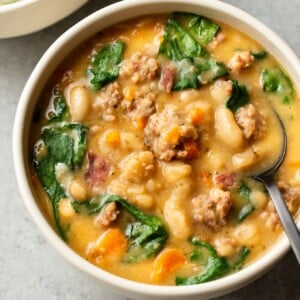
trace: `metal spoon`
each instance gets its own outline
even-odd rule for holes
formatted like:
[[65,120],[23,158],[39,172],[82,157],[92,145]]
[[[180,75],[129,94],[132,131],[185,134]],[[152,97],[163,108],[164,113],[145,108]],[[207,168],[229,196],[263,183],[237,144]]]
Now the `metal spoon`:
[[278,215],[280,220],[289,239],[292,248],[299,264],[300,264],[300,235],[295,223],[279,190],[275,183],[274,177],[276,172],[282,163],[285,157],[287,148],[287,137],[286,133],[285,128],[280,118],[276,112],[275,112],[280,124],[282,131],[283,143],[282,147],[281,152],[276,162],[269,168],[257,174],[255,174],[249,176],[263,183],[270,195]]

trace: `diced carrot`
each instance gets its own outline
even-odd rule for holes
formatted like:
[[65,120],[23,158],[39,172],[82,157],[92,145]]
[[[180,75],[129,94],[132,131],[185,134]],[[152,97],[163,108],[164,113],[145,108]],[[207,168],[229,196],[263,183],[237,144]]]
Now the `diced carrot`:
[[151,278],[154,282],[158,282],[162,280],[165,276],[173,272],[181,267],[186,262],[186,258],[184,254],[179,250],[175,248],[166,248],[157,256],[154,262],[153,269],[151,274]]
[[115,228],[110,228],[103,233],[95,243],[89,250],[88,253],[88,258],[102,258],[106,256],[122,256],[126,250],[127,246],[127,240],[125,236],[119,229]]
[[192,140],[187,140],[183,143],[183,147],[186,152],[187,150],[187,159],[196,159],[198,156],[199,152],[198,143],[196,141]]
[[143,117],[136,119],[136,127],[139,129],[144,129],[147,123],[148,119],[147,117]]
[[211,177],[209,173],[203,170],[200,170],[199,173],[199,175],[204,184],[207,188],[211,188],[212,184],[212,182]]
[[192,109],[189,114],[189,118],[192,124],[197,125],[201,125],[199,124],[203,123],[204,119],[204,115],[203,110],[197,107],[196,107]]
[[165,136],[165,140],[170,143],[170,144],[175,145],[178,143],[180,136],[180,127],[176,125],[174,126],[167,132],[166,132]]
[[132,101],[134,99],[135,95],[135,88],[132,86],[128,86],[130,87],[125,87],[123,90],[123,95],[126,101]]
[[106,143],[107,143],[113,146],[118,146],[120,143],[120,135],[119,131],[115,130],[110,130],[106,135]]

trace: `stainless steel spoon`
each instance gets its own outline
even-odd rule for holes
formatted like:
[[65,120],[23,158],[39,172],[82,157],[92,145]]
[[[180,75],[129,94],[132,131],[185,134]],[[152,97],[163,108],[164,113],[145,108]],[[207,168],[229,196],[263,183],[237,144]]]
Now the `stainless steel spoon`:
[[283,227],[289,239],[292,248],[299,264],[300,264],[300,234],[283,198],[278,188],[275,183],[274,177],[276,172],[282,163],[285,157],[287,148],[287,137],[286,133],[285,128],[280,118],[276,112],[275,113],[280,123],[281,130],[282,128],[283,143],[280,155],[274,165],[267,169],[257,174],[250,174],[249,176],[263,183],[269,193]]

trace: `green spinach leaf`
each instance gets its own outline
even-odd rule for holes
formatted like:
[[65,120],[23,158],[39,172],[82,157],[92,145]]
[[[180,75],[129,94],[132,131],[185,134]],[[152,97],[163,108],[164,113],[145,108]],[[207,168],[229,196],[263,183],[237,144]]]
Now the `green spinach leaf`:
[[173,14],[174,19],[201,45],[204,46],[208,44],[215,36],[221,27],[204,17],[199,15],[188,13],[177,12]]
[[55,124],[49,123],[51,124],[42,130],[40,146],[44,148],[43,155],[39,155],[35,154],[33,162],[38,176],[43,187],[48,194],[51,202],[55,222],[58,230],[63,239],[66,239],[64,231],[60,224],[59,218],[58,207],[59,201],[67,195],[56,178],[55,167],[58,163],[63,163],[73,170],[82,166],[81,165],[86,151],[86,140],[87,128],[83,125],[76,123],[59,123]]
[[249,103],[249,95],[247,89],[245,85],[239,85],[237,80],[232,80],[233,88],[232,95],[230,96],[226,102],[226,107],[232,111],[234,113],[241,107]]
[[173,90],[182,90],[188,88],[198,88],[200,84],[198,77],[199,71],[195,66],[192,59],[187,58],[177,62],[178,77],[173,87]]
[[265,59],[268,54],[266,51],[262,50],[263,51],[255,52],[251,52],[251,53],[255,59],[260,60]]
[[200,84],[205,84],[214,80],[220,77],[224,76],[228,74],[228,71],[226,67],[223,63],[219,62],[214,59],[210,58],[195,58],[194,61],[196,67],[198,68],[199,72],[198,80],[202,83]]
[[243,266],[245,261],[250,254],[250,249],[244,246],[241,250],[239,254],[238,258],[231,267],[232,270],[240,270]]
[[241,183],[238,189],[238,193],[241,197],[245,199],[246,203],[245,204],[240,210],[237,217],[238,222],[240,222],[242,221],[250,215],[255,209],[255,205],[251,202],[250,195],[251,191],[248,185],[243,181],[241,181]]
[[64,120],[68,119],[69,115],[68,109],[64,96],[60,95],[56,96],[55,96],[51,102],[50,106],[51,106],[48,110],[47,116],[46,116],[49,122],[60,122]]
[[119,73],[119,65],[122,59],[125,45],[122,41],[116,41],[107,45],[100,49],[100,50],[95,56],[92,61],[91,66],[87,71],[87,73],[90,79],[90,83],[93,89],[97,90],[101,88],[108,83],[114,80],[118,77]]
[[135,207],[119,196],[108,194],[102,194],[104,195],[99,195],[86,202],[73,202],[74,209],[78,212],[86,212],[89,214],[100,212],[106,205],[112,202],[115,202],[135,219],[135,221],[128,224],[125,230],[125,234],[130,242],[128,250],[124,258],[124,262],[130,263],[143,260],[152,257],[162,249],[168,238],[168,233],[164,225],[159,217],[152,215],[148,215]]
[[169,19],[164,29],[164,38],[160,46],[159,50],[159,54],[162,54],[170,59],[174,61],[179,61],[185,58],[191,58],[200,56],[202,53],[202,48],[200,44],[196,42],[194,38],[193,38],[173,19]]
[[294,96],[294,88],[292,83],[290,79],[279,67],[275,66],[275,67],[267,69],[265,68],[261,71],[260,80],[264,91],[267,92],[272,92],[277,93],[280,97],[282,102],[285,104],[289,105],[292,100]]
[[176,13],[169,19],[164,29],[164,38],[159,49],[159,54],[164,56],[175,62],[177,72],[177,76],[172,89],[175,90],[181,90],[189,88],[198,88],[202,82],[203,85],[215,79],[228,74],[228,72],[225,65],[211,58],[209,54],[203,46],[205,45],[204,40],[207,40],[209,35],[213,35],[212,31],[213,23],[197,15]]
[[203,248],[208,252],[208,258],[205,267],[204,271],[199,275],[190,277],[176,277],[176,285],[189,285],[198,284],[214,280],[234,270],[239,270],[243,265],[250,252],[249,248],[243,247],[236,262],[231,264],[223,257],[218,256],[216,250],[209,244],[205,242],[201,241],[194,237],[189,240],[196,248],[196,249]]

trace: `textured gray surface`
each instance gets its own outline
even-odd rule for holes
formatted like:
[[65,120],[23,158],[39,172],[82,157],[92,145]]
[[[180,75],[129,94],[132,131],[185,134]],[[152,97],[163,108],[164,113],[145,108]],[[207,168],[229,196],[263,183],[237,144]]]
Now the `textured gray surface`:
[[[0,300],[21,300],[34,299],[54,300],[58,299],[71,300],[87,300],[91,299],[124,300],[125,298],[115,296],[110,292],[104,292],[99,285],[69,265],[46,241],[30,218],[22,203],[15,179],[11,151],[11,138],[14,115],[19,96],[27,78],[38,60],[51,43],[62,33],[72,25],[90,13],[115,1],[109,0],[91,0],[88,4],[71,16],[51,27],[37,33],[24,37],[0,40],[0,118],[1,122],[0,133],[1,147],[0,180],[2,188],[0,198],[1,203],[0,216]],[[293,255],[289,253],[278,265],[263,277],[246,287],[229,295],[217,299],[220,300],[247,299],[267,300],[293,300],[300,299],[300,276],[299,267]],[[282,36],[292,47],[300,55],[300,0],[226,0],[226,2],[233,4],[247,11],[261,20]]]

